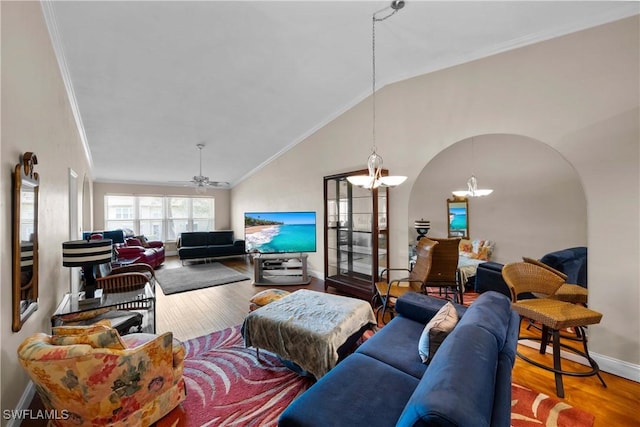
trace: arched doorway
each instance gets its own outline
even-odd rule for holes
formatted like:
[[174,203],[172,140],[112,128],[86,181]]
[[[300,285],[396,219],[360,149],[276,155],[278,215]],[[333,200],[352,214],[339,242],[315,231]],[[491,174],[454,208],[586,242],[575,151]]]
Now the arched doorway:
[[[451,197],[452,190],[466,188],[466,180],[474,173],[480,186],[491,188],[495,191],[489,196],[469,199],[469,228],[470,238],[496,241],[493,260],[504,263],[520,260],[523,255],[538,258],[549,252],[569,247],[587,245],[587,222],[586,197],[579,177],[572,165],[557,151],[544,143],[525,136],[508,134],[487,134],[461,140],[439,153],[425,166],[412,187],[409,202],[409,224],[420,218],[431,221],[431,229],[427,236],[447,237],[447,221],[446,200]],[[411,229],[409,239],[414,241],[417,234]]]

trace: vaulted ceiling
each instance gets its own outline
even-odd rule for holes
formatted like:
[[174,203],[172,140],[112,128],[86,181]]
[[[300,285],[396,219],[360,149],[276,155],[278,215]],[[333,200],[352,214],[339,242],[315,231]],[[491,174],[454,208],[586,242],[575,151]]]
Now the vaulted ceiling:
[[[215,181],[238,182],[370,94],[372,54],[372,14],[390,5],[388,1],[55,1],[42,4],[61,66],[89,147],[96,181],[170,185],[171,181],[184,181],[199,173],[198,143],[206,144],[202,152],[202,174]],[[596,1],[441,1],[409,1],[393,18],[376,24],[376,61],[377,87],[404,79],[637,14],[638,2]]]

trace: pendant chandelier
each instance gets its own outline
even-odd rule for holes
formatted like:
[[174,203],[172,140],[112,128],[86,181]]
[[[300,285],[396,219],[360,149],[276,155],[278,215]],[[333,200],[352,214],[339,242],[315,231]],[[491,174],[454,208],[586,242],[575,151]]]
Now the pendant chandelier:
[[[397,186],[404,182],[407,178],[406,176],[382,176],[382,168],[383,160],[376,150],[376,68],[375,45],[375,26],[376,22],[385,20],[399,11],[406,3],[400,0],[394,0],[390,6],[373,14],[372,21],[372,111],[373,115],[372,138],[372,152],[367,161],[368,175],[358,175],[347,177],[347,180],[352,184],[367,189],[374,189],[382,186],[391,187]],[[381,18],[375,17],[379,13],[385,11],[390,8],[392,12]]]
[[[486,196],[492,193],[494,191],[491,189],[478,189],[477,179],[473,173],[467,181],[467,190],[457,190],[452,192],[453,195],[457,197],[479,197]],[[471,154],[472,168],[474,161],[474,140],[472,137],[471,146]]]

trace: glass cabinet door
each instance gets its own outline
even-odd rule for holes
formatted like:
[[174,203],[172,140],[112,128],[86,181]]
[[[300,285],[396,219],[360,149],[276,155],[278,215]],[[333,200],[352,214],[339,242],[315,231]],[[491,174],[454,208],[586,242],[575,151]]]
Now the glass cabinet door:
[[349,174],[325,177],[325,288],[331,286],[350,294],[367,298],[373,295],[373,283],[379,276],[380,271],[387,266],[387,243],[388,239],[387,224],[387,189],[370,190],[351,185],[346,179]]

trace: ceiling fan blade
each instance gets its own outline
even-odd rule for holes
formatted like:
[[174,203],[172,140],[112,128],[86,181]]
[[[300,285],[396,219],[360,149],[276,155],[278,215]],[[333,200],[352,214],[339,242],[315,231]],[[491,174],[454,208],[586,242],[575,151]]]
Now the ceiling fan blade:
[[229,182],[221,181],[209,181],[205,184],[211,187],[222,188],[224,188],[229,187],[230,183]]
[[196,145],[199,151],[200,164],[199,175],[195,175],[190,181],[168,181],[169,183],[178,184],[186,186],[203,187],[224,188],[228,188],[230,185],[230,183],[225,181],[210,181],[208,177],[202,175],[202,149],[204,148],[204,144],[200,143]]

